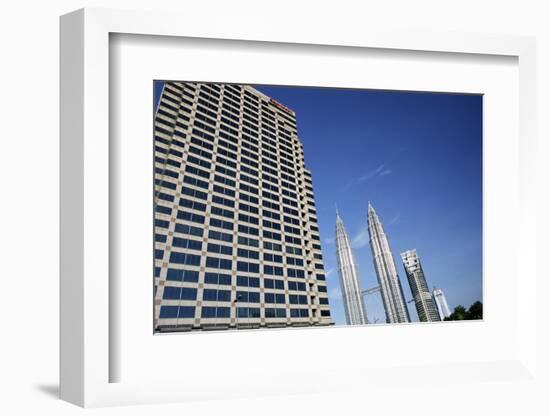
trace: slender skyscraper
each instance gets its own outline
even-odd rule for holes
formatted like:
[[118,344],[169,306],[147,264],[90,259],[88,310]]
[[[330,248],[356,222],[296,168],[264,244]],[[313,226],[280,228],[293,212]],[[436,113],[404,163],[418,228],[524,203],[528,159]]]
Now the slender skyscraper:
[[387,238],[382,225],[373,207],[368,203],[368,229],[370,240],[370,245],[375,269],[380,287],[387,323],[395,323],[410,322],[409,312],[405,303],[402,287],[399,279],[394,261]]
[[338,259],[340,282],[343,296],[346,321],[348,325],[356,325],[367,324],[367,318],[366,311],[361,293],[359,278],[349,239],[342,220],[337,212],[335,233],[336,237],[337,259]]
[[440,316],[437,310],[428,287],[420,260],[415,249],[402,253],[401,256],[409,284],[412,293],[419,319],[422,322],[441,321]]
[[447,317],[451,315],[451,313],[447,303],[446,298],[442,289],[436,288],[434,287],[432,294],[441,320],[443,320]]

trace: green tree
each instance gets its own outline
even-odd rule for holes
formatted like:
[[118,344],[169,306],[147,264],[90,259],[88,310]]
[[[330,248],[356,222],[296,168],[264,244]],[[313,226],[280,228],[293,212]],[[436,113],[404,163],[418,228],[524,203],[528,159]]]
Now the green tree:
[[483,304],[479,301],[477,301],[472,304],[468,310],[469,319],[475,320],[478,319],[483,319]]
[[454,310],[449,317],[445,318],[445,321],[466,320],[476,320],[483,319],[483,305],[481,301],[476,301],[470,306],[468,310],[463,306],[461,304],[454,308]]
[[461,305],[459,305],[454,308],[454,310],[449,317],[445,318],[445,320],[449,321],[462,320],[466,320],[467,318],[467,311],[465,307]]

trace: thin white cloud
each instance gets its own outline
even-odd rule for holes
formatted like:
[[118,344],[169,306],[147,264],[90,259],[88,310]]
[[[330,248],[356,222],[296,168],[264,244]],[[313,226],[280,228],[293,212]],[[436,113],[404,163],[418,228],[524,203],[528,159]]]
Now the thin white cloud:
[[392,169],[387,168],[385,164],[380,164],[377,168],[353,180],[346,185],[341,189],[344,191],[348,190],[352,187],[360,184],[363,182],[368,181],[375,178],[389,175],[393,173]]
[[369,240],[368,228],[365,224],[360,230],[352,239],[351,244],[353,248],[361,248],[368,244]]
[[349,189],[356,184],[356,181],[354,180],[350,181],[342,188],[342,191],[345,191]]
[[331,238],[327,238],[323,239],[323,242],[328,245],[330,245],[334,244],[335,240],[335,238],[333,237]]
[[325,272],[325,275],[328,279],[335,271],[335,269],[333,268],[331,268]]
[[397,213],[388,223],[388,225],[392,225],[398,222],[400,218],[400,213]]
[[381,164],[374,170],[358,178],[356,182],[359,183],[368,180],[377,176],[382,172],[385,167],[385,165],[383,164]]

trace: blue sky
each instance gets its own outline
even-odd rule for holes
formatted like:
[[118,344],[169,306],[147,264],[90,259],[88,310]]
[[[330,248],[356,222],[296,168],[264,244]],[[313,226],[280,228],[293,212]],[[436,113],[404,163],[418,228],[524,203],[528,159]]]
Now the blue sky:
[[[437,286],[444,290],[451,309],[458,304],[468,306],[476,300],[482,300],[482,97],[473,95],[443,94],[291,87],[255,86],[261,91],[296,111],[299,136],[304,145],[306,163],[312,174],[333,318],[337,324],[345,324],[334,244],[335,204],[337,204],[353,245],[363,289],[377,286],[368,239],[366,224],[367,202],[371,201],[385,227],[407,301],[412,297],[399,255],[405,250],[417,248],[430,287]],[[379,294],[366,296],[367,312],[371,321],[385,322],[385,318]],[[412,320],[418,320],[414,304],[409,303]]]
[[[430,289],[434,286],[444,289],[451,310],[459,303],[467,307],[477,300],[482,300],[482,97],[476,95],[423,93],[295,87],[254,86],[259,90],[294,110],[297,116],[298,134],[304,146],[306,164],[312,173],[332,315],[336,324],[345,324],[334,243],[335,209],[336,203],[351,239],[363,289],[377,286],[368,239],[366,215],[368,200],[374,206],[386,230],[407,301],[412,298],[400,258],[400,253],[409,249],[417,248]],[[370,321],[386,322],[379,294],[366,296],[367,313]],[[155,83],[155,107],[163,84]],[[418,320],[414,304],[408,305],[412,320]]]

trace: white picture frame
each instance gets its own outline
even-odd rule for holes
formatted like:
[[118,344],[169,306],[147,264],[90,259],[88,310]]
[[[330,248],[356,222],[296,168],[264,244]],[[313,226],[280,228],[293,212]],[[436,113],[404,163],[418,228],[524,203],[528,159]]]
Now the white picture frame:
[[[458,33],[399,32],[377,30],[329,32],[311,22],[307,31],[292,27],[285,31],[266,25],[259,27],[243,20],[238,34],[233,29],[235,22],[210,26],[201,25],[200,20],[187,19],[185,25],[180,24],[184,17],[177,14],[97,9],[83,9],[61,17],[61,336],[60,340],[61,378],[60,398],[84,407],[193,400],[199,398],[250,396],[293,392],[334,391],[350,388],[350,379],[359,390],[363,379],[370,392],[376,378],[388,386],[394,376],[404,378],[399,388],[425,382],[443,372],[467,379],[473,372],[475,384],[499,379],[523,381],[536,379],[536,313],[535,216],[522,214],[535,212],[535,63],[535,43],[533,38],[516,36]],[[398,362],[394,368],[377,368],[372,363],[352,369],[346,366],[328,371],[336,378],[333,382],[321,383],[313,381],[304,389],[305,373],[290,380],[283,374],[267,373],[272,384],[234,382],[224,390],[220,382],[206,392],[207,380],[197,373],[176,381],[156,378],[113,382],[112,368],[120,358],[112,347],[111,312],[117,308],[111,295],[114,289],[109,279],[112,263],[109,250],[111,219],[109,202],[110,174],[115,168],[110,158],[109,137],[110,62],[110,34],[219,39],[230,41],[275,42],[281,45],[331,45],[334,49],[351,47],[360,49],[420,51],[441,54],[486,55],[496,55],[517,58],[519,71],[519,172],[516,204],[520,219],[517,243],[512,250],[517,250],[517,270],[522,270],[522,287],[518,287],[513,319],[522,324],[517,327],[516,346],[497,360],[482,360],[422,362],[413,368]],[[245,342],[245,334],[222,334],[237,343]],[[221,381],[235,380],[235,375],[219,375]],[[421,328],[408,327],[403,331],[416,331]],[[352,330],[338,335],[345,339]],[[272,387],[279,383],[285,386],[278,390]],[[187,338],[193,343],[197,337]],[[304,336],[297,333],[286,336]],[[279,331],[269,337],[279,336]]]

